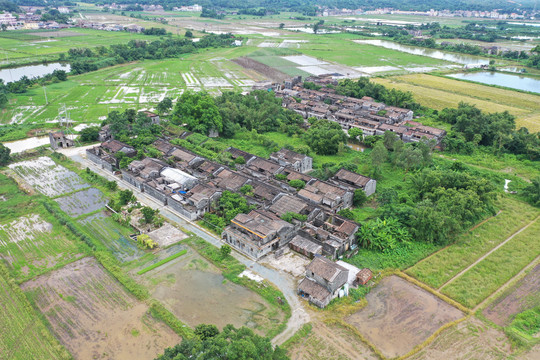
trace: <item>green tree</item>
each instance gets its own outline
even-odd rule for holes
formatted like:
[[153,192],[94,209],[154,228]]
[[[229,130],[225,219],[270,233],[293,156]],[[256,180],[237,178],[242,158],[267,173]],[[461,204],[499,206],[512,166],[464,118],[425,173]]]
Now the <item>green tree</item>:
[[243,156],[239,156],[234,160],[235,164],[237,164],[242,165],[246,163],[246,161],[244,157]]
[[354,191],[353,200],[353,205],[356,207],[360,207],[363,205],[364,205],[368,198],[365,192],[361,189],[357,189]]
[[99,134],[100,128],[96,126],[92,126],[94,127],[88,127],[80,131],[80,137],[81,141],[86,142],[90,142],[97,141]]
[[141,209],[142,216],[143,214],[143,219],[144,223],[148,224],[153,222],[155,218],[155,217],[159,212],[159,210],[157,209],[155,210],[150,207],[146,206]]
[[532,204],[536,206],[540,206],[540,176],[537,177],[531,180],[531,184],[524,188],[523,191],[524,196],[528,198],[528,199]]
[[132,191],[127,189],[119,191],[118,198],[119,203],[123,206],[124,205],[126,205],[131,202],[136,200]]
[[348,131],[348,135],[352,138],[356,140],[358,137],[363,135],[363,130],[355,127],[351,127]]
[[173,106],[172,100],[170,98],[166,97],[161,101],[159,102],[156,108],[159,113],[162,114],[168,113]]
[[[215,325],[211,324],[200,324],[195,327],[194,332],[199,338],[200,340],[204,341],[208,339],[212,338],[218,335],[219,334],[219,330]],[[229,246],[225,244],[222,248],[222,250],[224,246]]]
[[223,128],[222,118],[218,109],[212,96],[205,92],[200,92],[186,91],[179,97],[173,113],[173,122],[178,125],[187,124],[187,127],[192,131],[200,133],[205,135],[209,135],[211,131],[221,132]]
[[230,255],[232,249],[231,248],[229,245],[225,244],[220,247],[220,253],[223,259]]
[[325,119],[315,120],[306,133],[305,138],[306,142],[314,152],[320,155],[333,155],[337,153],[341,145],[347,141],[347,135],[344,133],[339,124]]
[[393,132],[389,131],[385,131],[383,139],[383,143],[385,147],[388,150],[392,150],[393,152],[395,143],[399,140],[398,135]]
[[412,146],[405,146],[403,150],[399,154],[395,154],[397,155],[396,164],[406,170],[406,172],[412,168],[419,168],[424,160],[423,155],[421,150],[417,148],[413,148]]
[[374,169],[374,172],[377,176],[380,175],[382,166],[386,161],[388,157],[388,151],[384,145],[383,142],[379,141],[375,145],[373,149],[370,154],[370,157],[371,163]]
[[8,164],[10,160],[10,157],[11,149],[5,146],[4,144],[0,143],[0,166],[4,166]]
[[222,332],[214,336],[207,337],[203,340],[198,336],[191,339],[185,339],[179,344],[171,348],[166,348],[164,354],[159,356],[156,360],[205,360],[214,359],[237,360],[289,360],[285,351],[277,346],[274,348],[271,343],[270,339],[255,334],[251,329],[244,327],[237,329],[230,325],[226,325]]
[[305,183],[303,180],[299,179],[294,179],[289,181],[289,185],[296,189],[296,190],[300,190],[304,188],[305,187]]
[[184,36],[187,38],[193,38],[193,34],[192,31],[188,30],[187,29]]
[[392,250],[400,246],[405,245],[410,242],[411,237],[406,228],[401,225],[397,219],[393,218],[382,219],[378,218],[376,220],[372,220],[364,223],[356,235],[360,246],[369,249],[373,249],[381,251],[387,251]]

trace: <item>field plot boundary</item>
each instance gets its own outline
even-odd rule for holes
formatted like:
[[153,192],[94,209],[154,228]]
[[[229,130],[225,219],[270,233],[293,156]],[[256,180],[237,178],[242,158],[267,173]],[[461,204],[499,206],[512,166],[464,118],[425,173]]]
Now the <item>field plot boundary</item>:
[[537,221],[540,217],[538,215],[536,218],[526,225],[514,233],[509,237],[505,240],[496,246],[479,258],[473,263],[450,279],[445,283],[436,290],[440,290],[454,281],[480,262],[507,243],[507,242],[511,240],[517,235],[528,228],[531,225]]

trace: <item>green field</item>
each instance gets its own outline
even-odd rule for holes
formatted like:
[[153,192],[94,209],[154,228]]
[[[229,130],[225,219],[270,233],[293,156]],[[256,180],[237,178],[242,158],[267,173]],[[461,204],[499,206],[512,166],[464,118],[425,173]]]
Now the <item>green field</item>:
[[425,74],[416,74],[384,78],[375,78],[374,81],[388,87],[412,92],[416,101],[425,106],[439,110],[448,107],[456,107],[461,102],[474,104],[480,109],[487,112],[500,112],[507,111],[516,116],[518,128],[524,126],[533,131],[540,131],[540,96],[478,84]]
[[83,232],[88,236],[101,242],[114,254],[116,258],[124,262],[135,260],[144,255],[144,251],[138,248],[135,242],[128,236],[136,232],[132,229],[124,226],[115,221],[111,218],[102,213],[97,213],[78,221],[82,226]]
[[64,347],[62,346],[43,323],[21,290],[9,277],[7,269],[0,263],[0,305],[0,329],[2,329],[0,336],[0,359],[6,359],[29,360],[40,359],[70,359],[71,357]]
[[538,235],[540,232],[540,221],[536,220],[533,224],[512,239],[447,286],[443,287],[442,292],[452,298],[464,305],[472,308],[480,303],[514,276],[532,261],[540,254],[540,243]]
[[150,41],[160,38],[157,36],[151,36],[139,34],[133,34],[126,32],[116,32],[88,29],[77,28],[75,29],[51,30],[28,30],[4,33],[0,35],[0,66],[4,67],[8,65],[20,64],[36,62],[57,60],[60,53],[66,53],[69,49],[85,47],[91,48],[108,45],[125,43],[131,40],[144,39]]
[[445,248],[413,266],[405,272],[433,287],[438,288],[487,252],[505,240],[514,233],[529,223],[540,214],[540,210],[520,201],[515,200],[509,197],[505,197],[499,201],[501,213],[497,216],[491,218],[473,230],[461,235],[455,244]]

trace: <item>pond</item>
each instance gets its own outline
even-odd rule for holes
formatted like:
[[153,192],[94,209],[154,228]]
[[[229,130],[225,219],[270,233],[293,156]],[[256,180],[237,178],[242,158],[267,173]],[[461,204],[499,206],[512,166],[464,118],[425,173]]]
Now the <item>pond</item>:
[[6,83],[20,80],[23,76],[27,76],[29,78],[36,77],[40,77],[51,73],[56,70],[63,70],[69,73],[70,69],[70,64],[58,63],[41,64],[37,65],[31,65],[19,67],[0,70],[0,78]]
[[433,49],[404,45],[390,41],[373,39],[371,40],[355,40],[356,43],[373,45],[417,55],[425,56],[438,59],[466,65],[489,65],[489,60],[469,55],[451,53]]
[[352,149],[356,151],[358,151],[362,152],[367,148],[364,146],[356,143],[352,143],[350,142],[346,144],[348,145],[347,146]]
[[490,85],[495,85],[533,92],[540,93],[540,79],[533,78],[515,74],[508,74],[497,72],[481,71],[483,72],[465,73],[460,73],[448,75],[453,78],[472,81]]

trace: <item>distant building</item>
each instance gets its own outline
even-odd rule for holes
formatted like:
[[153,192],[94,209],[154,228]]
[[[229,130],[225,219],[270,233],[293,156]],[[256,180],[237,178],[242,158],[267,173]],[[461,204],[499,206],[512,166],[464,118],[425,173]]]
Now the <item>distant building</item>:
[[158,114],[148,111],[142,111],[142,113],[146,115],[150,120],[151,118],[152,124],[160,124],[160,118]]
[[59,148],[65,148],[74,146],[74,141],[66,136],[63,131],[60,131],[56,132],[51,132],[49,133],[50,145],[53,150],[55,150]]

